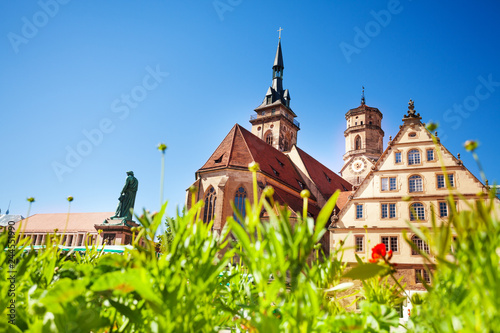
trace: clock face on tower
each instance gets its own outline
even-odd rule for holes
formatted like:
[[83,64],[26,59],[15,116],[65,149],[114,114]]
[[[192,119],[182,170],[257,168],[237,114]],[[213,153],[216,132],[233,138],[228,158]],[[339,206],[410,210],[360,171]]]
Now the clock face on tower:
[[359,174],[363,172],[366,168],[367,164],[365,160],[359,157],[356,157],[352,162],[350,166],[352,171],[357,174]]

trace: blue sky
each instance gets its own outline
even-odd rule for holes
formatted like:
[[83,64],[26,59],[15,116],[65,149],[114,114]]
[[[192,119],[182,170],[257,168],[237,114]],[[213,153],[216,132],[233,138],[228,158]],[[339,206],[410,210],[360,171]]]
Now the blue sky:
[[481,143],[478,153],[490,182],[499,181],[497,125],[500,121],[500,28],[497,16],[500,11],[500,1],[484,1],[285,1],[235,0],[121,1],[42,0],[37,1],[1,1],[0,6],[0,125],[0,155],[0,208],[3,214],[11,200],[10,213],[26,215],[28,196],[36,197],[31,213],[67,212],[67,195],[75,198],[71,210],[75,212],[97,212],[114,211],[128,170],[133,170],[140,183],[135,209],[159,210],[161,154],[155,148],[160,141],[167,144],[164,198],[170,201],[169,215],[184,204],[185,191],[195,179],[194,174],[206,161],[235,123],[250,129],[249,117],[261,102],[271,82],[271,68],[278,40],[277,28],[283,27],[284,87],[290,89],[292,106],[301,124],[297,145],[336,172],[341,169],[344,150],[345,113],[360,104],[361,86],[365,86],[366,103],[383,111],[384,144],[396,134],[411,97],[424,122],[432,120],[440,124],[439,135],[445,146],[454,154],[460,153],[466,167],[479,177],[479,171],[470,154],[463,150],[463,141],[473,138]]

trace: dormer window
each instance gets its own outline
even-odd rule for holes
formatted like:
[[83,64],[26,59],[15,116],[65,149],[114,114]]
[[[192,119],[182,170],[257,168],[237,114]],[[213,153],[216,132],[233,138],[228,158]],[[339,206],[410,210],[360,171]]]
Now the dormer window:
[[416,138],[417,134],[416,132],[412,132],[408,134],[408,137],[411,138]]
[[224,155],[223,153],[218,159],[214,160],[214,163],[218,164],[219,162],[220,164]]
[[266,104],[271,104],[272,102],[272,96],[266,96]]
[[302,190],[305,189],[305,186],[301,181],[297,180],[299,186]]
[[324,174],[329,184],[330,182],[331,184],[331,179],[325,172]]
[[276,159],[281,167],[284,167],[284,163],[283,163],[278,159],[276,157]]
[[275,176],[279,177],[279,172],[273,168],[271,167],[272,170],[275,175]]

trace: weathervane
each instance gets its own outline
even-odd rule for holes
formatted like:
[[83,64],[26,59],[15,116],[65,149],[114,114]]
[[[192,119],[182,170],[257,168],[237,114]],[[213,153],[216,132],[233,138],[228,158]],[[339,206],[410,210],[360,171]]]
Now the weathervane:
[[279,32],[279,41],[281,38],[281,31],[284,30],[280,27],[277,31]]

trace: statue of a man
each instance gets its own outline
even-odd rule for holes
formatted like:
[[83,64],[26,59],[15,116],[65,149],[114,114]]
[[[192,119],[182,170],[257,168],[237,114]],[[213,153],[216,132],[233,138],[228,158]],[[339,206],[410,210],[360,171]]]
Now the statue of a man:
[[133,210],[135,202],[136,193],[138,189],[138,180],[134,176],[133,171],[127,171],[127,177],[126,182],[122,190],[119,199],[118,197],[119,203],[115,215],[111,218],[124,218],[125,221],[132,221],[132,214],[131,209]]

